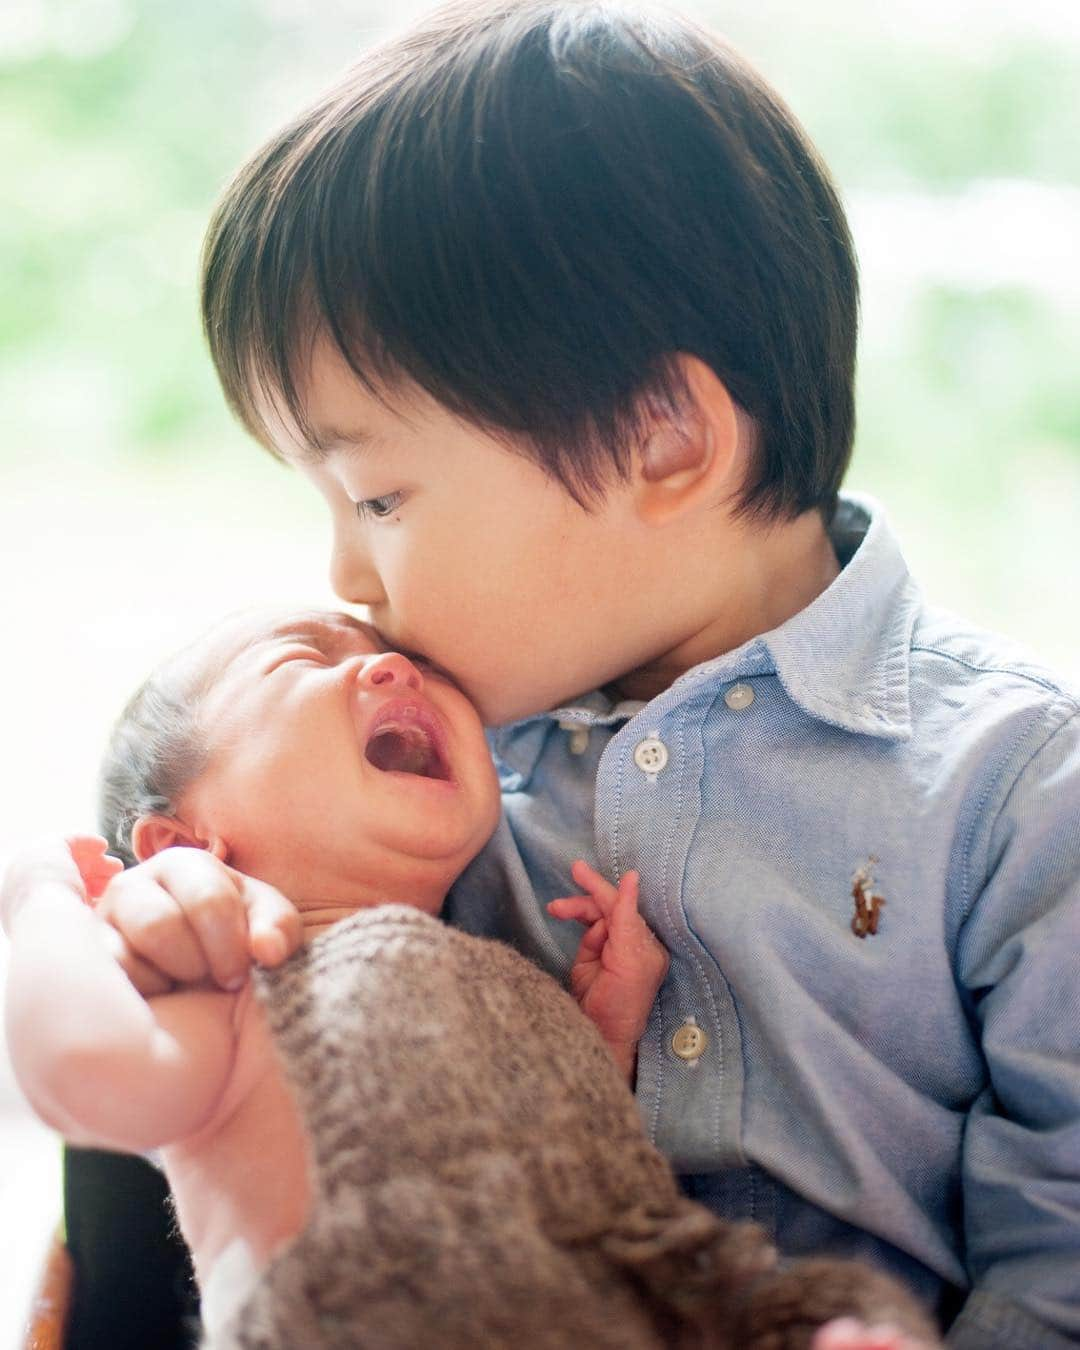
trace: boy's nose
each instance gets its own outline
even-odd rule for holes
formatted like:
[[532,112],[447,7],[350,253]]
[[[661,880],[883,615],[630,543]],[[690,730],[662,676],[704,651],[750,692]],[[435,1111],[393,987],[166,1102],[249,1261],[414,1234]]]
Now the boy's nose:
[[376,654],[366,660],[358,677],[358,682],[363,686],[387,690],[396,685],[420,693],[423,688],[423,677],[415,665],[404,655],[394,652]]
[[370,559],[352,537],[355,532],[355,510],[350,506],[350,514],[345,522],[335,519],[333,544],[330,562],[330,582],[335,593],[342,599],[353,605],[376,605],[385,599],[378,575],[372,566]]

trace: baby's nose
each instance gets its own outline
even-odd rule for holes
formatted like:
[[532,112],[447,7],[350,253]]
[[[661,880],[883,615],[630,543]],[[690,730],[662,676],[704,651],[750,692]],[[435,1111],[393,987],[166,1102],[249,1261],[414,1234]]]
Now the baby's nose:
[[417,667],[406,657],[400,653],[388,652],[374,655],[366,661],[359,675],[359,682],[363,685],[371,687],[389,688],[396,685],[419,692],[423,689],[423,678]]

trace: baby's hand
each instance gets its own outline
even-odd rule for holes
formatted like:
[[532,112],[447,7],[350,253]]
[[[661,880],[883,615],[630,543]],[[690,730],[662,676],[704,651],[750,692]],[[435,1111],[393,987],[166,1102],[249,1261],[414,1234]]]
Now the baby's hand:
[[96,836],[73,836],[66,840],[61,838],[42,840],[26,847],[13,857],[5,872],[0,897],[0,913],[5,929],[9,930],[17,912],[43,888],[60,887],[84,902],[98,895],[114,874],[122,868],[122,862],[106,854],[107,842]]
[[831,1321],[816,1332],[811,1343],[811,1350],[933,1350],[928,1342],[910,1337],[890,1325],[869,1326],[853,1318],[845,1318]]
[[123,861],[107,852],[108,842],[99,836],[87,836],[78,835],[67,837],[66,841],[71,858],[78,869],[88,900],[95,901],[100,897],[112,879],[123,871]]
[[295,950],[302,938],[301,918],[294,906],[274,887],[241,874],[207,851],[189,847],[170,847],[111,879],[94,909],[120,936],[116,957],[143,996],[170,991],[177,983],[192,984],[209,978],[228,991],[242,987],[253,960],[270,967],[279,964]]
[[572,877],[588,894],[551,900],[548,910],[556,918],[574,920],[587,926],[571,971],[571,990],[583,1010],[597,1026],[619,1064],[631,1079],[636,1061],[637,1044],[646,1027],[649,1013],[670,964],[669,955],[638,912],[638,873],[624,873],[617,888],[581,859],[573,864]]

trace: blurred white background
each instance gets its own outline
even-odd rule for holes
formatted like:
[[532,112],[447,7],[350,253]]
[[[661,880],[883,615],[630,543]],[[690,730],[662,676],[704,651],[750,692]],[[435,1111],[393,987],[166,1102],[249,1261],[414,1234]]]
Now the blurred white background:
[[[333,75],[362,42],[418,9],[336,0],[192,0],[179,7],[132,0],[8,0],[0,10],[0,107],[7,180],[0,232],[12,294],[0,302],[0,548],[3,654],[0,712],[0,862],[27,837],[93,826],[95,766],[111,719],[152,664],[223,611],[261,600],[328,602],[322,509],[302,483],[245,442],[225,416],[198,333],[194,278],[200,234],[223,178],[268,129]],[[859,449],[849,483],[884,498],[918,578],[937,600],[1018,637],[1080,684],[1080,379],[1080,123],[1080,6],[1073,0],[822,0],[811,8],[788,0],[694,1],[692,12],[731,35],[788,97],[833,166],[849,206],[864,273]],[[0,1054],[0,1345],[15,1344],[30,1280],[59,1205],[58,1145],[28,1117]]]

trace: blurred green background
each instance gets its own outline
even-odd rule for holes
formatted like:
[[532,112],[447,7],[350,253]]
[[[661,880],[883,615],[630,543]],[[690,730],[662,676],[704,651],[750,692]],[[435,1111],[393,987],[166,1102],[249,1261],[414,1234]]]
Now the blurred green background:
[[[21,660],[5,663],[2,733],[8,766],[0,809],[0,850],[30,829],[83,823],[92,807],[92,771],[106,723],[150,662],[222,609],[272,596],[324,599],[325,526],[313,493],[247,442],[225,413],[199,333],[196,302],[197,249],[209,211],[226,177],[271,128],[335,74],[358,48],[418,8],[328,0],[6,0],[0,15],[4,206],[0,219],[5,284],[0,301],[0,543],[5,552],[4,627]],[[729,34],[783,91],[831,163],[849,207],[865,276],[858,449],[850,483],[885,500],[917,574],[934,597],[991,626],[1007,629],[1073,677],[1080,677],[1077,593],[1080,576],[1080,4],[1059,2],[821,0],[813,6],[770,0],[694,0],[692,13]]]
[[[415,13],[416,6],[317,0],[0,0],[0,135],[2,142],[0,341],[0,651],[0,860],[28,835],[93,826],[95,768],[109,722],[152,663],[220,613],[252,600],[326,601],[326,529],[315,494],[249,444],[227,418],[199,334],[195,291],[200,235],[224,179],[273,126],[320,89],[362,44]],[[1080,683],[1080,60],[1080,2],[1067,0],[691,0],[694,14],[728,33],[784,92],[833,167],[849,207],[865,280],[858,447],[850,483],[885,499],[915,573],[936,599],[1017,636]],[[60,1207],[56,1147],[19,1103],[0,1049],[0,1343],[13,1343],[44,1241]]]

